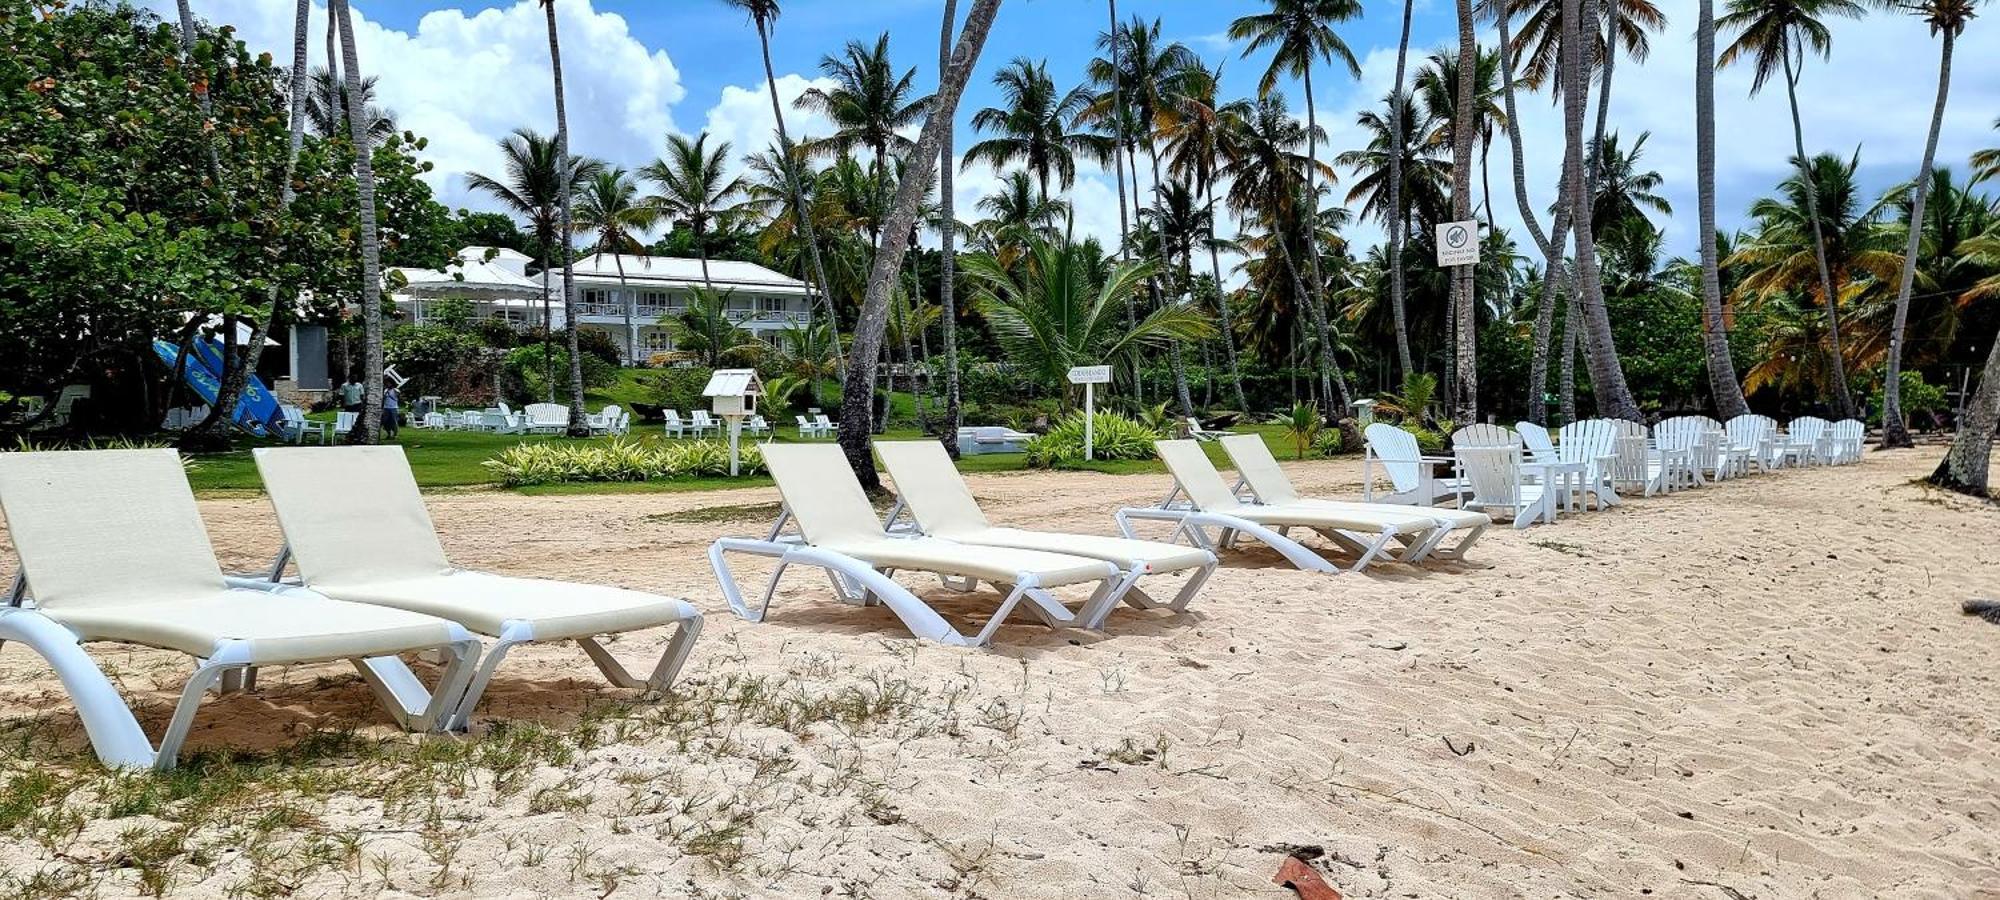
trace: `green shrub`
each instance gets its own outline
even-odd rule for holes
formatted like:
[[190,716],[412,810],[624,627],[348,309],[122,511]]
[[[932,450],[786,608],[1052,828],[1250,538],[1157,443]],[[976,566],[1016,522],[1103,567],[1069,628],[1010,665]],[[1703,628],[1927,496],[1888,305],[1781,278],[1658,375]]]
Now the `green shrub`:
[[[539,343],[518,347],[507,353],[506,368],[514,383],[520,385],[522,393],[515,399],[538,400],[549,395],[546,373],[549,366],[554,366],[556,396],[567,396],[569,388],[569,358],[566,346],[560,340],[546,349]],[[581,353],[583,381],[586,390],[603,388],[617,382],[618,366],[587,350]]]
[[[599,443],[538,442],[517,444],[483,463],[509,487],[582,482],[631,482],[728,475],[729,454],[726,442],[694,442],[660,443],[617,439]],[[764,471],[761,453],[753,443],[740,446],[740,474],[751,475]]]
[[1332,458],[1340,455],[1344,449],[1340,430],[1329,428],[1321,431],[1315,436],[1312,446],[1312,455],[1316,458]]
[[[1163,437],[1160,433],[1133,419],[1113,413],[1099,412],[1093,418],[1093,457],[1100,460],[1126,460],[1149,459],[1154,455],[1153,443]],[[1074,468],[1083,462],[1084,430],[1082,413],[1075,413],[1064,419],[1046,434],[1028,441],[1025,448],[1027,466],[1039,468]]]
[[668,367],[645,374],[651,385],[651,402],[664,408],[685,411],[709,408],[709,401],[701,394],[714,370],[702,367]]
[[1426,455],[1436,455],[1444,452],[1449,431],[1442,431],[1434,430],[1410,423],[1406,423],[1399,426],[1416,437],[1420,451]]

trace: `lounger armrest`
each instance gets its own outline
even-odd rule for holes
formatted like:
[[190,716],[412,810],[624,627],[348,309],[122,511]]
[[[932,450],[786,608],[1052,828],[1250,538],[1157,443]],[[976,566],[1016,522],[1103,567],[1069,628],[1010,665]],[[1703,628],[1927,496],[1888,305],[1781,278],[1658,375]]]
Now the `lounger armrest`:
[[1422,463],[1439,464],[1453,464],[1457,461],[1455,457],[1431,456],[1419,456],[1418,461]]

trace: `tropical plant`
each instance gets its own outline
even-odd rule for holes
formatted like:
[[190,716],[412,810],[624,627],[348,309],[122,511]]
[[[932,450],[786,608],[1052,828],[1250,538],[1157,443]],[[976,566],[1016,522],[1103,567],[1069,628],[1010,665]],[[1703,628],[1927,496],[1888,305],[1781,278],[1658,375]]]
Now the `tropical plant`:
[[687,225],[693,234],[702,266],[704,285],[713,290],[707,242],[708,235],[721,223],[726,222],[743,190],[742,180],[728,175],[731,145],[726,140],[711,150],[706,146],[710,135],[705,132],[691,140],[681,135],[669,135],[667,155],[641,168],[640,175],[658,186],[658,193],[648,196],[643,203],[663,217]]
[[599,170],[585,183],[575,211],[575,228],[593,238],[596,253],[612,255],[617,273],[627,336],[626,359],[637,365],[639,358],[634,295],[629,291],[622,259],[623,255],[645,255],[645,247],[637,235],[650,229],[658,220],[655,210],[640,203],[637,185],[623,168],[611,167]]
[[[347,139],[349,130],[347,107],[347,88],[337,73],[327,67],[311,70],[309,87],[303,98],[305,120],[312,134],[319,137]],[[375,144],[398,131],[394,113],[374,105],[378,76],[368,76],[360,80],[360,97],[364,111],[365,131]]]
[[[1972,180],[1976,183],[1991,179],[2000,179],[2000,146],[1974,152],[1970,158],[1972,169]],[[1994,125],[1995,131],[2000,131],[2000,119],[1996,119]]]
[[1298,402],[1291,406],[1281,421],[1287,436],[1293,440],[1295,448],[1295,459],[1304,459],[1308,448],[1313,447],[1324,426],[1324,420],[1317,409],[1309,403]]
[[[1154,457],[1154,443],[1165,435],[1145,424],[1111,412],[1097,412],[1091,419],[1091,455],[1094,460],[1142,460]],[[1045,434],[1026,441],[1024,463],[1033,468],[1078,468],[1084,463],[1084,415],[1080,412],[1073,412],[1057,423]]]
[[[364,402],[360,417],[350,433],[350,442],[370,445],[380,440],[384,358],[381,292],[380,246],[375,207],[375,183],[370,152],[356,152],[354,171],[357,188],[362,258],[362,284],[360,310],[363,327],[363,370]],[[371,147],[362,95],[358,54],[347,0],[329,0],[329,15],[338,27],[347,89],[346,96],[351,145],[356,148]]]
[[1120,315],[1125,299],[1154,274],[1152,261],[1118,264],[1101,283],[1090,278],[1091,261],[1085,246],[1033,239],[1020,266],[1013,271],[988,254],[973,255],[962,262],[965,273],[975,290],[974,304],[986,317],[997,343],[1020,375],[1046,388],[1059,389],[1070,367],[1093,364],[1141,349],[1162,349],[1172,341],[1201,339],[1213,333],[1205,315],[1185,305],[1168,305],[1153,310],[1134,327],[1127,329]]
[[[510,213],[527,221],[535,243],[538,267],[542,274],[542,322],[553,322],[550,260],[557,251],[558,231],[563,228],[562,199],[564,189],[575,190],[578,185],[595,176],[601,164],[596,161],[564,154],[555,139],[521,127],[499,142],[506,174],[499,178],[479,173],[467,173],[467,184],[472,190],[487,194]],[[549,366],[554,366],[553,349],[544,347]],[[551,368],[545,382],[552,388],[556,381]],[[545,342],[552,336],[544,329]]]
[[711,369],[721,365],[725,358],[760,352],[765,346],[735,324],[727,315],[729,302],[734,292],[703,287],[692,289],[687,305],[682,311],[665,315],[659,322],[671,330],[677,351]]
[[982,161],[999,169],[1018,162],[1034,176],[1044,199],[1048,198],[1050,178],[1054,175],[1059,186],[1067,190],[1075,181],[1075,156],[1100,152],[1101,138],[1071,128],[1094,98],[1083,85],[1061,93],[1048,73],[1046,61],[1038,62],[1023,57],[1015,59],[993,76],[993,84],[999,89],[1003,105],[983,108],[972,115],[971,123],[978,132],[995,134],[966,149],[961,169]]
[[[872,171],[879,180],[887,177],[889,154],[906,155],[913,143],[900,132],[923,119],[933,98],[916,94],[913,67],[898,75],[889,58],[889,34],[884,31],[872,45],[850,40],[841,56],[823,56],[818,68],[836,83],[830,88],[811,87],[794,102],[798,108],[824,116],[834,124],[834,133],[806,143],[807,153],[817,156],[846,156],[864,150],[872,154]],[[879,227],[870,230],[875,243],[879,243],[883,234]],[[885,190],[880,205],[887,207]]]
[[1223,282],[1218,255],[1226,243],[1217,236],[1213,211],[1216,202],[1215,185],[1221,160],[1224,122],[1218,95],[1222,67],[1210,69],[1197,62],[1183,73],[1168,109],[1162,113],[1160,131],[1170,172],[1200,194],[1206,209],[1204,246],[1207,250],[1219,324],[1226,373],[1235,409],[1244,410],[1250,408],[1243,389],[1242,371],[1228,297],[1219,289]]
[[[547,441],[518,443],[482,464],[509,487],[596,482],[638,482],[688,478],[728,477],[730,453],[727,443],[711,441],[663,442],[616,438],[604,442],[578,443]],[[753,476],[765,471],[760,449],[752,442],[739,445],[739,476]]]

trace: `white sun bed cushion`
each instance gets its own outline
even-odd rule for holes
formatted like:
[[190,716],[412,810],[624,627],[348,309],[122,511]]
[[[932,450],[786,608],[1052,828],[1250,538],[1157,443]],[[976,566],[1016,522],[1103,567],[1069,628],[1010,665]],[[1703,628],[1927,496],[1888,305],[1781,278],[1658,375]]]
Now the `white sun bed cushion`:
[[465,637],[451,622],[415,614],[342,603],[296,591],[281,595],[227,589],[177,452],[167,449],[0,453],[0,502],[38,610],[87,640],[120,641],[209,657],[225,641],[249,641],[253,663],[272,664],[377,655],[446,644]]
[[1243,503],[1224,481],[1197,443],[1190,440],[1164,440],[1156,442],[1156,450],[1196,507],[1204,512],[1228,515],[1269,526],[1291,526],[1371,533],[1415,534],[1435,530],[1435,519],[1414,511],[1333,508],[1318,506]]
[[998,547],[974,546],[937,538],[889,536],[885,531],[838,445],[770,445],[764,448],[766,464],[808,545],[852,556],[874,566],[931,572],[1008,583],[1031,574],[1041,586],[1048,587],[1107,579],[1117,574],[1111,563],[1074,555]]
[[965,543],[1062,553],[1109,561],[1126,569],[1143,568],[1158,571],[1174,571],[1208,565],[1212,555],[1200,548],[1154,541],[997,527],[991,526],[940,443],[933,441],[878,442],[874,447],[895,480],[898,493],[927,534]]
[[1450,524],[1457,528],[1468,528],[1492,524],[1490,516],[1477,511],[1428,507],[1414,507],[1301,497],[1260,436],[1252,435],[1237,435],[1224,438],[1220,442],[1241,476],[1264,502],[1277,506],[1292,506],[1401,515],[1417,515]]
[[551,640],[638,629],[674,622],[699,615],[687,602],[654,594],[597,585],[511,577],[456,569],[447,560],[402,449],[398,445],[325,448],[258,448],[253,454],[306,586],[329,596],[438,615],[485,634],[498,636],[503,622],[520,619],[533,625],[536,639]]

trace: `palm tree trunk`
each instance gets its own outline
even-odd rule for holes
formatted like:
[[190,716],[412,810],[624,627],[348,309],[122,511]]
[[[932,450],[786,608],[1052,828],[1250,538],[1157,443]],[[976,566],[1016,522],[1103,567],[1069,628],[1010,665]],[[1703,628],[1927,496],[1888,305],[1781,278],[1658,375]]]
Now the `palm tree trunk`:
[[[1530,421],[1546,425],[1548,415],[1547,388],[1549,355],[1555,312],[1561,297],[1566,296],[1563,250],[1568,234],[1567,192],[1560,192],[1554,216],[1553,234],[1545,234],[1528,195],[1525,176],[1525,157],[1515,96],[1514,49],[1510,32],[1510,15],[1504,4],[1500,4],[1496,15],[1507,135],[1511,149],[1514,192],[1520,217],[1545,260],[1544,281],[1536,318],[1529,384],[1528,413]],[[1569,167],[1577,163],[1566,150],[1562,166],[1565,186]]]
[[[1605,29],[1606,47],[1601,63],[1598,102],[1590,156],[1597,161],[1587,173],[1588,196],[1596,198],[1604,161],[1600,154],[1607,132],[1613,74],[1617,52],[1618,26],[1618,0],[1603,0],[1606,23]],[[1594,40],[1595,17],[1591,20]]]
[[636,321],[636,298],[629,289],[627,278],[622,263],[622,254],[615,246],[612,253],[617,271],[620,294],[624,301],[622,310],[628,345],[628,364],[635,367],[641,364],[638,355],[638,335]]
[[546,402],[553,402],[555,379],[553,355],[553,324],[552,307],[553,291],[550,281],[550,266],[549,261],[551,236],[543,234],[538,242],[543,317],[542,328],[543,369]]
[[1913,190],[1909,231],[1893,317],[1884,387],[1882,448],[1915,446],[1906,427],[1900,404],[1900,378],[1906,323],[1923,233],[1923,216],[1933,175],[1932,170],[1949,92],[1956,30],[1952,28],[1943,28],[1937,92],[1923,160]]
[[975,0],[949,64],[941,74],[941,81],[925,123],[914,148],[907,156],[906,176],[898,186],[880,250],[874,259],[849,355],[847,389],[843,392],[839,441],[852,468],[866,489],[875,490],[881,487],[869,447],[872,424],[872,386],[886,328],[890,294],[903,261],[921,201],[929,191],[946,133],[950,130],[963,89],[980,54],[1002,0]]
[[[1126,113],[1119,25],[1116,0],[1107,0],[1110,24],[1110,45],[1113,63],[1114,80],[1113,91],[1116,121],[1113,162],[1117,180],[1120,226],[1118,253],[1121,263],[1128,259],[1126,246],[1130,228],[1126,198],[1125,169],[1122,157],[1126,150]],[[1137,318],[1133,301],[1129,292],[1124,299],[1128,329],[1136,328]],[[1134,366],[1135,386],[1139,381],[1136,361]]]
[[1803,139],[1802,122],[1797,101],[1796,87],[1798,75],[1791,58],[1789,43],[1783,54],[1787,95],[1794,132],[1796,159],[1806,197],[1813,238],[1815,258],[1827,315],[1831,373],[1834,383],[1834,409],[1841,417],[1852,417],[1854,408],[1848,382],[1839,324],[1839,301],[1828,262],[1817,188]]
[[347,92],[345,101],[350,137],[354,151],[358,198],[359,236],[362,253],[362,282],[359,294],[363,327],[363,410],[349,438],[352,443],[373,444],[380,440],[384,357],[381,299],[380,249],[375,204],[376,187],[372,166],[372,150],[363,103],[357,49],[347,0],[329,0],[329,14],[337,21],[342,51],[342,64]]
[[1214,200],[1212,180],[1206,187],[1205,192],[1211,211],[1207,225],[1208,247],[1213,281],[1216,289],[1218,314],[1226,365],[1230,379],[1231,395],[1237,410],[1246,413],[1250,410],[1243,390],[1241,369],[1239,365],[1228,298],[1221,279],[1213,216]]
[[1947,455],[1928,480],[1935,485],[1981,498],[1989,495],[1989,473],[1991,450],[1995,435],[1996,421],[2000,421],[2000,335],[1995,336],[1984,366],[1979,385],[1958,424],[1958,432]]
[[1576,362],[1578,354],[1578,333],[1582,326],[1579,296],[1581,285],[1572,278],[1565,296],[1565,305],[1561,351],[1561,370],[1559,388],[1559,407],[1562,420],[1565,424],[1576,421],[1578,417],[1576,401]]
[[[767,23],[760,17],[756,22],[769,93],[774,114],[782,164],[801,238],[806,245],[813,275],[831,327],[833,353],[840,355],[839,323],[812,222],[804,200],[803,190],[793,163],[793,146],[789,138],[782,104],[779,100],[770,50]],[[812,298],[807,297],[809,316]]]
[[1391,144],[1389,156],[1389,207],[1385,215],[1388,227],[1388,249],[1390,269],[1390,296],[1400,370],[1405,377],[1415,371],[1409,338],[1405,298],[1405,275],[1402,262],[1404,240],[1402,213],[1402,151],[1404,144],[1403,94],[1412,14],[1413,0],[1405,0],[1404,4],[1391,107]]
[[1715,36],[1713,0],[1700,0],[1698,17],[1696,73],[1698,192],[1701,281],[1704,317],[1703,342],[1711,391],[1719,416],[1726,421],[1749,412],[1735,369],[1721,297],[1715,218],[1715,124],[1714,104]]
[[[962,424],[961,392],[957,340],[957,315],[955,295],[955,206],[953,181],[956,165],[952,134],[947,130],[942,141],[939,167],[941,214],[940,231],[941,253],[940,297],[946,376],[945,420],[938,434],[948,454],[953,460],[959,457],[957,433]],[[939,64],[941,73],[947,68],[956,18],[956,0],[946,0],[940,37]]]
[[[1581,166],[1571,167],[1568,189],[1576,251],[1587,359],[1598,412],[1605,417],[1642,421],[1642,416],[1632,396],[1618,357],[1605,308],[1590,206]],[[1583,147],[1584,111],[1589,98],[1581,64],[1585,41],[1582,21],[1595,21],[1595,0],[1564,0],[1563,99],[1568,152],[1580,160],[1586,159]]]
[[1318,203],[1316,184],[1317,168],[1316,145],[1316,106],[1312,89],[1311,70],[1309,65],[1302,75],[1308,121],[1307,143],[1308,153],[1305,230],[1305,242],[1309,269],[1312,279],[1311,292],[1302,296],[1301,302],[1308,306],[1318,342],[1321,370],[1322,396],[1326,403],[1326,416],[1330,422],[1340,422],[1350,415],[1351,403],[1345,379],[1336,362],[1328,309],[1324,297],[1324,284],[1316,231]]
[[589,429],[586,413],[580,346],[577,321],[578,309],[574,273],[572,242],[573,217],[565,94],[554,0],[544,0],[552,74],[556,119],[556,157],[559,219],[558,230],[561,237],[563,293],[565,300],[565,337],[569,358],[570,405],[567,432],[570,437],[588,437]]
[[[1472,156],[1476,130],[1473,126],[1477,51],[1471,0],[1456,0],[1459,27],[1458,74],[1453,122],[1453,209],[1456,220],[1465,221],[1472,217],[1471,178]],[[1452,274],[1453,317],[1456,323],[1454,357],[1457,375],[1453,400],[1453,421],[1470,424],[1478,421],[1477,329],[1474,290],[1474,265],[1454,267]],[[1473,240],[1479,240],[1476,224]]]
[[[1144,141],[1149,159],[1153,184],[1153,208],[1155,215],[1155,237],[1161,258],[1161,271],[1171,271],[1171,254],[1168,243],[1169,237],[1164,228],[1165,222],[1161,173],[1156,143],[1149,128]],[[1180,341],[1176,340],[1169,345],[1169,362],[1177,400],[1184,415],[1192,417],[1195,413],[1188,385]],[[1164,308],[1166,301],[1160,283],[1162,276],[1156,274],[1150,281],[1156,308]]]

